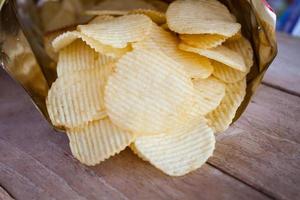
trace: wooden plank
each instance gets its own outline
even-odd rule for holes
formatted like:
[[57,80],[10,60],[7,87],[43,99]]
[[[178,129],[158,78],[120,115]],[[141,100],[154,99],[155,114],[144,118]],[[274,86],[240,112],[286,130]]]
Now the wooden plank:
[[147,163],[140,160],[128,150],[125,151],[100,165],[96,167],[85,167],[72,158],[67,144],[68,142],[65,135],[54,132],[33,106],[28,97],[24,95],[23,91],[5,77],[0,75],[0,89],[1,93],[0,106],[0,147],[0,183],[6,188],[18,199],[24,199],[34,197],[57,198],[59,199],[72,197],[92,199],[106,199],[142,199],[146,198],[153,199],[269,199],[268,197],[237,180],[206,164],[202,169],[183,177],[173,178],[165,175]]
[[14,200],[1,186],[0,189],[0,199],[3,200]]
[[213,157],[208,162],[212,164],[263,192],[277,199],[300,199],[300,192],[299,188],[300,182],[300,126],[299,122],[300,116],[300,98],[266,86],[262,86],[244,114],[227,132],[218,136],[217,147]]
[[300,43],[300,38],[295,38],[278,32],[278,54],[274,61],[266,73],[263,82],[267,84],[282,90],[287,91],[293,94],[300,96],[300,65],[299,61]]

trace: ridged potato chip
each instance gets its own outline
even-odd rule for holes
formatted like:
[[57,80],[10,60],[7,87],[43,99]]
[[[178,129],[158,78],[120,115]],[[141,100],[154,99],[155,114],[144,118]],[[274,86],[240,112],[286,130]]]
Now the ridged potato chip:
[[89,22],[88,24],[96,24],[101,23],[106,20],[110,20],[114,18],[114,16],[108,15],[99,15],[101,16],[97,16],[90,21]]
[[222,100],[225,95],[225,84],[213,77],[210,77],[206,79],[199,79],[193,80],[194,87],[196,92],[196,100],[199,105],[199,109],[202,115],[205,115],[217,108],[220,104]]
[[185,43],[194,47],[200,48],[203,49],[208,49],[219,46],[220,45],[228,38],[222,35],[214,34],[193,34],[195,35],[189,34],[182,34],[181,36],[180,34],[180,39]]
[[114,48],[110,46],[106,45],[103,44],[81,33],[77,31],[69,31],[62,34],[56,38],[52,41],[52,45],[55,51],[57,52],[63,48],[67,46],[73,42],[77,39],[81,39],[82,40],[93,49],[97,52],[101,54],[115,58],[119,58],[120,57],[132,49],[128,46],[124,48]]
[[116,126],[112,124],[110,120],[107,118],[105,119],[99,120],[91,122],[83,127],[79,128],[68,129],[67,134],[69,139],[69,143],[73,156],[78,159],[82,163],[91,166],[95,165],[116,154],[123,150],[132,142],[133,142],[135,137],[133,133],[126,131],[122,130]]
[[239,81],[243,79],[244,79],[248,72],[249,71],[245,72],[239,71],[228,66],[222,63],[215,61],[211,61],[211,62],[214,67],[213,75],[218,78],[218,79],[227,83],[234,83]]
[[126,11],[134,9],[155,9],[155,7],[149,2],[147,2],[143,0],[105,0],[103,1],[102,1],[95,6],[96,9],[103,10],[113,9],[114,10],[124,10]]
[[143,14],[147,16],[154,22],[159,25],[166,23],[166,17],[164,13],[154,10],[150,9],[138,9],[130,11],[129,10],[128,14]]
[[227,37],[231,37],[240,30],[241,26],[240,24],[235,22],[235,20],[230,13],[226,6],[216,0],[176,0],[170,4],[166,13],[167,21],[169,28],[173,31],[182,34],[216,34],[223,35]]
[[51,89],[49,90],[46,102],[49,115],[51,120],[54,125],[59,126],[67,127],[68,128],[77,127],[87,123],[93,120],[100,119],[106,116],[104,105],[104,88],[109,75],[112,73],[112,67],[108,65],[107,66],[86,71],[75,72],[71,74],[67,74],[58,78],[52,85]]
[[106,16],[104,15],[119,16],[125,15],[129,12],[121,10],[120,10],[89,10],[85,11],[85,14],[88,15],[95,15],[104,16],[102,15]]
[[92,70],[92,69],[101,67],[105,65],[107,65],[114,62],[115,60],[113,58],[99,54],[89,47],[86,43],[81,40],[78,39],[66,47],[62,49],[59,53],[59,57],[57,65],[57,73],[58,77],[62,76],[63,75],[69,75],[75,73],[73,72]]
[[143,159],[148,161],[157,168],[161,170],[165,173],[171,176],[181,176],[186,174],[197,169],[202,166],[213,153],[215,146],[215,139],[214,134],[212,129],[207,126],[206,122],[202,119],[203,120],[195,120],[176,130],[171,134],[163,134],[151,136],[142,136],[138,137],[135,141],[133,150]]
[[185,51],[196,53],[198,54],[225,64],[233,68],[243,72],[247,71],[247,68],[243,57],[237,52],[232,50],[227,47],[223,46],[219,46],[214,48],[208,49],[203,49],[197,48],[181,43],[179,46],[179,48]]
[[247,39],[242,36],[238,39],[233,41],[227,42],[226,40],[226,46],[234,51],[239,53],[243,58],[245,62],[247,68],[245,72],[241,72],[221,63],[215,61],[211,61],[214,67],[213,75],[217,77],[219,79],[225,82],[229,83],[233,83],[241,80],[248,74],[250,70],[253,65],[253,50],[250,43]]
[[206,117],[208,121],[209,126],[213,128],[213,130],[217,133],[219,133],[228,129],[233,120],[237,110],[244,98],[246,93],[246,80],[244,79],[240,81],[235,83],[229,84],[226,85],[226,92],[225,96],[221,102],[221,104],[213,111],[209,113]]
[[194,90],[192,82],[185,72],[184,69],[170,58],[158,50],[138,49],[128,53],[121,58],[116,64],[115,73],[110,77],[105,90],[105,105],[108,115],[113,122],[122,128],[132,131],[139,134],[158,134],[162,132],[167,132],[176,127],[173,125],[184,123],[188,118],[194,103]]
[[177,48],[179,41],[176,36],[160,27],[156,25],[154,25],[152,30],[148,38],[140,42],[133,44],[133,49],[142,49],[146,48],[149,49],[153,49],[157,48],[171,58],[176,62],[182,66],[183,66],[185,70],[191,78],[207,78],[212,74],[213,68],[208,58],[206,58],[193,53],[182,51]]
[[111,46],[115,48],[125,48],[129,43],[141,41],[147,37],[151,31],[153,23],[149,17],[142,15],[134,14],[136,15],[127,15],[104,21],[99,24],[95,24],[79,25],[78,30],[85,35],[105,45]]

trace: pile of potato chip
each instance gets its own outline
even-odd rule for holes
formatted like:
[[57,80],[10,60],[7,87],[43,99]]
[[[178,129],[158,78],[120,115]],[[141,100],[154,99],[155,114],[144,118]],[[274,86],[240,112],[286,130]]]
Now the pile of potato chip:
[[97,16],[87,24],[77,26],[76,30],[63,33],[53,40],[52,45],[59,54],[57,68],[58,77],[50,89],[47,100],[47,107],[53,125],[65,128],[70,141],[70,147],[73,154],[79,161],[87,165],[95,165],[121,151],[128,146],[141,158],[170,176],[181,176],[202,166],[213,153],[215,146],[215,134],[225,131],[231,123],[246,93],[246,76],[253,64],[253,55],[251,44],[241,33],[241,26],[225,6],[216,0],[177,0],[170,4],[165,13],[151,9],[119,10],[94,10],[87,13]]

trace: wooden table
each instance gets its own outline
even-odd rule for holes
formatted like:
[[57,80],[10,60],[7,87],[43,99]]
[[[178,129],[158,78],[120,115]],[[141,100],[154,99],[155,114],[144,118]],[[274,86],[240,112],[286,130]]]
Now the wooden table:
[[279,35],[279,55],[266,74],[264,82],[260,87],[243,116],[225,133],[218,136],[216,149],[213,157],[200,169],[183,177],[173,178],[165,175],[147,163],[137,157],[128,149],[99,165],[95,167],[86,167],[73,158],[70,152],[66,135],[54,132],[31,103],[29,98],[22,89],[1,71],[0,78],[0,199],[67,199],[231,199],[300,199],[300,57],[300,40],[283,35]]

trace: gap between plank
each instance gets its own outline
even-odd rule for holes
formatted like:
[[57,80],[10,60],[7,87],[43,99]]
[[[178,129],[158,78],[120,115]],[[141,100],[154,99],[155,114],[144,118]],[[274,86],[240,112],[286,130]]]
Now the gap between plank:
[[268,87],[270,87],[274,89],[276,89],[283,92],[287,93],[294,96],[300,97],[300,94],[294,91],[284,88],[280,86],[269,83],[263,81],[262,84]]
[[0,183],[0,189],[2,189],[5,193],[6,191],[6,193],[11,199],[15,200],[15,199],[11,193]]
[[273,200],[275,200],[277,199],[273,196],[250,184],[237,177],[222,169],[212,163],[208,161],[206,163],[210,166],[214,168],[231,177],[239,182],[240,182],[245,185],[260,193]]

